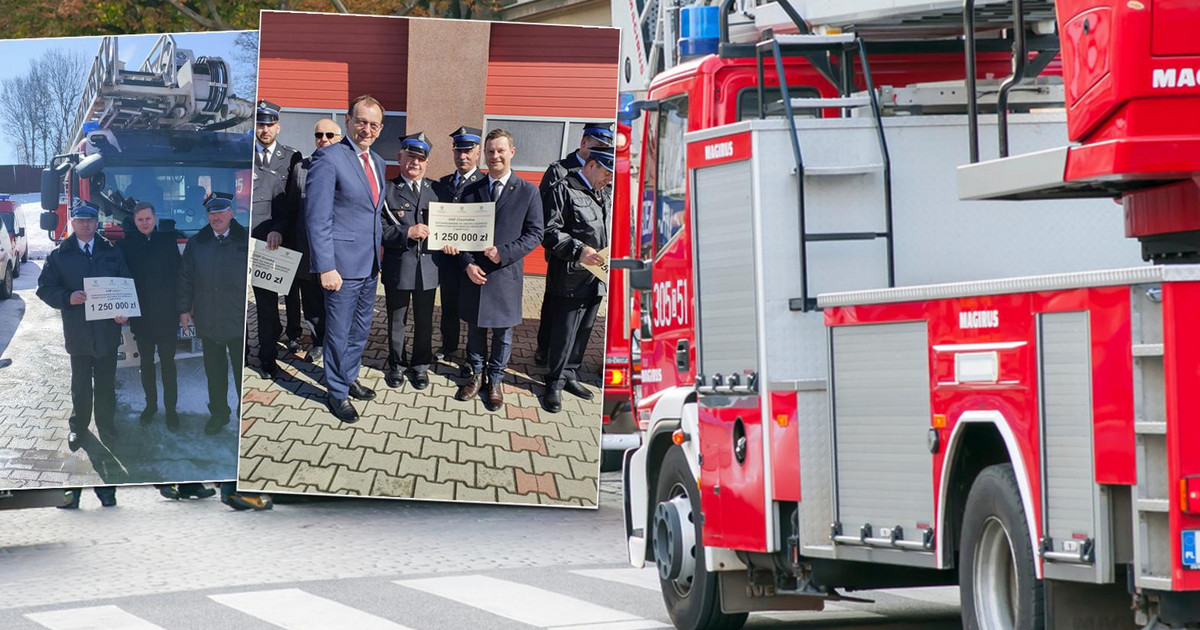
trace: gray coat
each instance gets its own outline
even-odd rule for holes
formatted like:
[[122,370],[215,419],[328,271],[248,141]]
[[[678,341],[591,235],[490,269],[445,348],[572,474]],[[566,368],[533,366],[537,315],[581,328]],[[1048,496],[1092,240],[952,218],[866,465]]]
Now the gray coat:
[[109,241],[98,234],[94,237],[91,259],[84,253],[74,235],[67,238],[49,255],[38,280],[37,296],[50,306],[61,311],[65,346],[68,355],[102,357],[115,355],[121,340],[121,326],[111,319],[86,321],[86,304],[72,305],[69,298],[72,293],[84,289],[83,280],[88,277],[131,277],[123,256]]
[[198,336],[225,343],[233,342],[243,338],[245,324],[248,240],[247,230],[235,221],[231,221],[228,239],[219,243],[210,225],[206,226],[188,241],[183,254],[183,262],[177,297],[177,308],[180,313],[192,311]]

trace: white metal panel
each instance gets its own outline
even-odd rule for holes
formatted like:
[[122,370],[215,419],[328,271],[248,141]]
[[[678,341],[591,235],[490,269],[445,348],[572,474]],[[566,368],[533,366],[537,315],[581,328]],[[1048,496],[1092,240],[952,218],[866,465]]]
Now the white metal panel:
[[877,535],[880,527],[902,526],[904,540],[922,542],[923,530],[918,524],[930,525],[934,517],[932,466],[927,441],[930,419],[928,345],[926,322],[836,327],[832,331],[832,346],[837,517],[846,535],[857,535],[861,526],[871,523]]
[[750,199],[750,162],[742,161],[696,170],[692,203],[697,276],[698,373],[705,375],[741,373],[747,370],[758,372],[755,281],[753,256],[753,230]]

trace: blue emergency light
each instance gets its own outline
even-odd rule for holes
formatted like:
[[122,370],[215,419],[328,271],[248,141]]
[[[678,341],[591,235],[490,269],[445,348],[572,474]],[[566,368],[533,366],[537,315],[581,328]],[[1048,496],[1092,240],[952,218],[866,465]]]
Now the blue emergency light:
[[99,123],[94,121],[89,121],[82,124],[82,132],[85,136],[90,133],[96,131],[100,128]]
[[682,8],[680,12],[680,31],[679,52],[682,57],[692,57],[710,54],[714,54],[718,51],[719,37],[719,16],[720,6],[691,6]]

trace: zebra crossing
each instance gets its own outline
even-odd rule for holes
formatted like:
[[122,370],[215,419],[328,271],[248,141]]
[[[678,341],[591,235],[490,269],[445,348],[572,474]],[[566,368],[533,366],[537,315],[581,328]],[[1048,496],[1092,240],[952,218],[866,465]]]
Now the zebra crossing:
[[[568,630],[639,630],[671,627],[661,599],[656,569],[610,568],[578,569],[555,567],[542,570],[517,570],[459,575],[437,575],[398,579],[337,580],[286,587],[262,586],[233,592],[164,594],[148,598],[132,598],[111,604],[40,610],[21,614],[19,628],[58,630],[187,630],[193,628],[316,630],[431,630],[445,628],[472,628]],[[826,629],[838,621],[873,623],[887,622],[887,610],[859,604],[829,603],[823,612],[762,613],[751,616],[751,628],[803,628],[814,622]],[[880,591],[891,604],[917,603],[944,616],[954,614],[957,588]],[[0,626],[11,626],[0,614]]]

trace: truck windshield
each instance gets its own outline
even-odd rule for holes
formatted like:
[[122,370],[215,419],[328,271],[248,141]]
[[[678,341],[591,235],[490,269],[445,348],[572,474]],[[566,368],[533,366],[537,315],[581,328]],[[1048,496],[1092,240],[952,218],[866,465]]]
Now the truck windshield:
[[[165,229],[164,221],[173,221],[175,229],[187,236],[195,234],[209,222],[203,204],[204,197],[211,191],[236,193],[238,169],[207,166],[201,167],[161,166],[117,166],[107,166],[103,173],[103,192],[93,189],[93,195],[100,193],[107,199],[116,196],[109,194],[114,191],[124,198],[154,204],[159,221],[159,229]],[[119,211],[106,217],[107,221],[120,224],[132,213]],[[235,208],[235,217],[244,223],[244,208]],[[115,210],[111,205],[105,204],[110,211]],[[125,208],[132,208],[132,204],[127,203]]]

